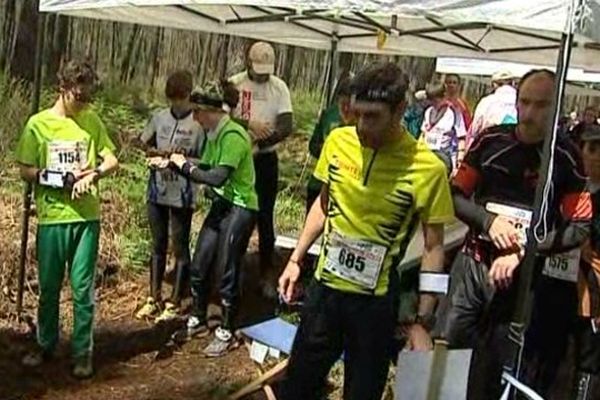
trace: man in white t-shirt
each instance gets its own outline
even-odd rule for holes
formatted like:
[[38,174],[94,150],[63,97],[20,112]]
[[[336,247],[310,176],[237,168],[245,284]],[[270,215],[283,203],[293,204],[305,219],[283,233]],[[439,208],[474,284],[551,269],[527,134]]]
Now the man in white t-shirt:
[[516,107],[517,91],[514,86],[514,75],[508,71],[498,71],[492,77],[492,86],[494,90],[491,94],[482,98],[476,108],[473,120],[469,130],[467,142],[469,144],[484,130],[493,126],[504,124],[513,124],[517,122],[517,114]]
[[254,163],[256,172],[256,188],[259,204],[258,222],[259,242],[259,249],[262,268],[268,268],[272,265],[275,241],[274,222],[274,207],[277,195],[278,173],[278,159],[276,151],[276,145],[290,134],[293,128],[293,116],[291,98],[287,85],[279,78],[273,75],[275,67],[275,55],[273,47],[269,44],[264,42],[256,42],[249,48],[246,59],[247,70],[230,78],[240,93],[240,100],[237,107],[234,111],[234,116],[246,125],[255,145]]

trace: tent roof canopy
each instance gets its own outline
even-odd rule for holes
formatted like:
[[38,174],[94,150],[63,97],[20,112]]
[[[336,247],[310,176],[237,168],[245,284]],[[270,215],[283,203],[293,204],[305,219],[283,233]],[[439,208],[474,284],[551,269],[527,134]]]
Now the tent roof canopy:
[[[304,47],[328,50],[335,46],[338,51],[397,55],[401,54],[429,57],[445,56],[505,60],[554,66],[560,44],[560,34],[566,27],[570,1],[562,0],[539,0],[532,2],[517,0],[310,0],[207,1],[191,0],[172,1],[157,0],[40,0],[40,11],[57,12],[74,16],[235,35]],[[577,34],[573,46],[572,65],[589,70],[600,69],[600,4],[600,0],[584,0],[576,30]]]

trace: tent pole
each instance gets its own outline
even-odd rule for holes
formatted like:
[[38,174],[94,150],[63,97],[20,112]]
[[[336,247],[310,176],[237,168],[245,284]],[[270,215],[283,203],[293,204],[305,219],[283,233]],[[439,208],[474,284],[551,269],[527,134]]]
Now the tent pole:
[[329,75],[327,79],[327,90],[326,103],[328,107],[334,100],[335,81],[338,73],[338,50],[337,52],[338,44],[338,40],[337,36],[333,36],[331,43]]
[[[22,314],[25,274],[29,231],[28,229],[31,210],[32,194],[32,184],[26,183],[24,188],[21,238],[20,248],[17,295],[16,308],[17,318],[21,319]],[[35,56],[34,75],[31,108],[31,115],[37,113],[39,109],[42,80],[42,62],[44,47],[46,20],[44,13],[39,13],[37,24],[37,32]]]
[[568,71],[573,40],[573,35],[569,28],[569,33],[563,33],[558,57],[554,97],[552,133],[544,138],[540,169],[534,201],[534,211],[532,224],[527,233],[527,242],[524,259],[519,270],[517,285],[517,300],[508,335],[511,348],[507,365],[504,366],[504,370],[518,379],[521,371],[523,351],[525,344],[525,333],[529,322],[532,305],[532,287],[536,261],[537,243],[534,233],[537,223],[542,217],[541,208],[544,197],[544,188],[550,165],[553,140],[558,134],[558,124],[563,103],[567,72]]

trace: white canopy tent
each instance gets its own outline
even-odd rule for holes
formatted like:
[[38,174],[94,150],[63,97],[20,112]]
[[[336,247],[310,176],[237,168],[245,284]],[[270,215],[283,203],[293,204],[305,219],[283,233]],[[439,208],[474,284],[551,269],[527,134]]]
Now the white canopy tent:
[[[519,77],[523,75],[528,71],[535,68],[544,68],[555,69],[555,65],[537,65],[511,62],[490,60],[485,60],[469,59],[449,57],[439,57],[436,61],[436,72],[445,74],[452,73],[463,75],[491,76],[498,71],[505,70],[509,71],[515,75],[515,77]],[[572,68],[568,70],[567,80],[570,82],[591,83],[600,83],[600,73],[596,72],[589,72],[579,68]]]
[[[444,56],[513,61],[546,65],[555,63],[560,42],[560,34],[566,27],[570,1],[560,0],[440,0],[281,0],[233,0],[227,1],[201,0],[40,0],[40,11],[58,13],[75,16],[235,35],[310,48],[351,52],[438,57]],[[571,65],[587,70],[600,69],[600,0],[585,0],[576,26]]]

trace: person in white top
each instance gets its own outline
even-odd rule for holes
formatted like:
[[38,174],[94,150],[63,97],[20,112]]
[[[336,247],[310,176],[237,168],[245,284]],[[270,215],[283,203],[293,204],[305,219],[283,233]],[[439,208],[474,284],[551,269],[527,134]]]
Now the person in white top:
[[458,164],[462,159],[465,148],[466,129],[464,119],[460,110],[456,108],[453,102],[445,99],[445,89],[443,85],[435,85],[427,88],[427,98],[431,101],[432,105],[425,111],[424,119],[421,128],[421,140],[435,153],[442,159],[446,165],[449,173],[455,170]]
[[517,91],[514,86],[514,75],[509,71],[500,71],[492,75],[492,81],[493,93],[486,96],[481,99],[476,108],[473,120],[467,136],[467,146],[483,131],[493,126],[504,124],[512,124],[517,123],[517,112],[516,107]]
[[[159,110],[153,114],[140,137],[140,144],[148,156],[149,176],[147,194],[148,218],[152,234],[153,244],[150,279],[150,294],[142,308],[137,312],[136,317],[140,319],[155,317],[162,307],[162,313],[156,318],[157,322],[177,317],[179,304],[182,299],[189,280],[190,261],[189,241],[192,217],[196,204],[197,188],[189,179],[176,172],[170,164],[169,157],[172,152],[182,153],[195,158],[204,140],[204,133],[201,127],[193,118],[191,105],[189,99],[193,86],[193,77],[189,71],[177,71],[169,76],[166,85],[165,94],[170,104],[169,108]],[[169,238],[169,225],[171,228],[173,251],[176,261],[176,277],[171,298],[161,305],[161,286],[166,267]]]
[[237,121],[246,127],[252,138],[255,145],[254,163],[256,174],[256,188],[259,206],[258,218],[259,250],[262,267],[267,269],[273,265],[273,260],[275,240],[274,223],[274,208],[278,187],[278,159],[275,146],[293,132],[293,113],[290,93],[286,83],[274,75],[275,63],[275,55],[273,47],[269,44],[264,42],[256,42],[248,50],[246,60],[247,70],[230,78],[240,93],[240,100],[233,114]]

